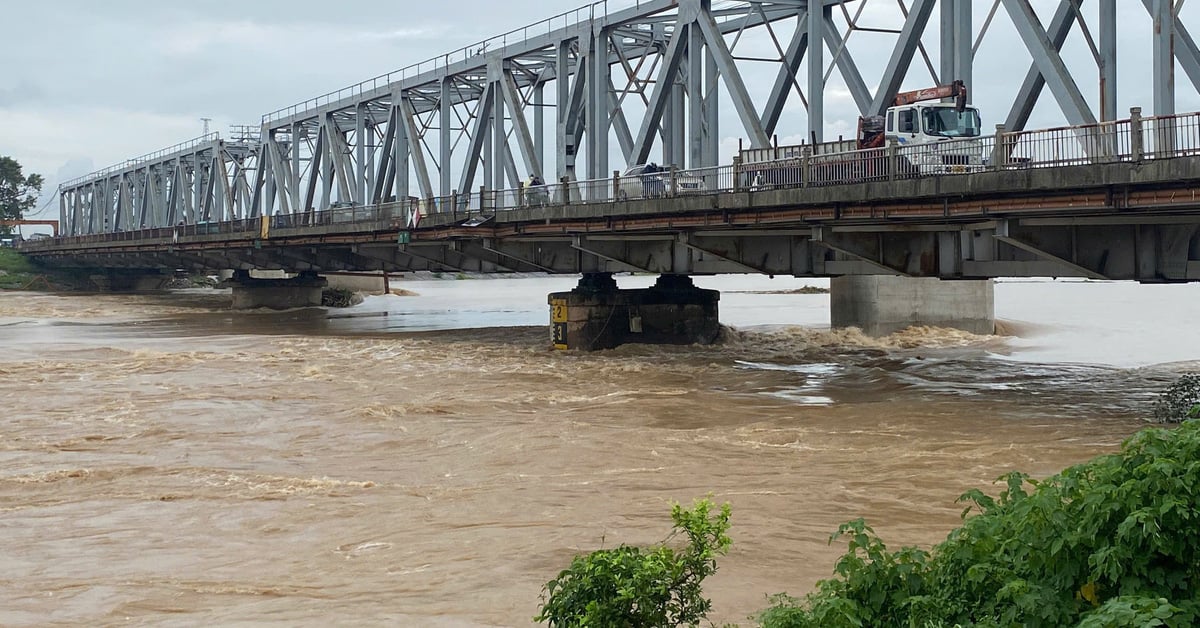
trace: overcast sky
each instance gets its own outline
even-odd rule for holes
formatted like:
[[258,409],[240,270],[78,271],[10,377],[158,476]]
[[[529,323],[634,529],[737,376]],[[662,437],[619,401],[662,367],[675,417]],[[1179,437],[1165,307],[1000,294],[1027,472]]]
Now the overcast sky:
[[[224,132],[230,124],[258,124],[263,114],[581,6],[580,0],[444,0],[437,2],[358,0],[206,0],[202,2],[147,2],[143,0],[2,0],[6,34],[0,41],[4,70],[0,84],[0,154],[15,157],[28,171],[46,175],[48,193],[62,180],[195,137],[202,132],[201,118],[212,118],[212,129]],[[1031,60],[1001,8],[977,56],[973,91],[988,128],[1004,119]],[[1119,111],[1138,104],[1149,110],[1150,19],[1139,0],[1120,1]],[[895,36],[856,32],[849,47],[869,86],[876,86]],[[1089,101],[1096,108],[1096,70],[1084,37],[1076,30],[1063,53]],[[846,132],[856,112],[835,71],[826,96],[827,136]],[[899,28],[901,18],[893,0],[869,0],[862,26]],[[1047,93],[1029,127],[1057,126],[1065,121]],[[801,136],[805,127],[803,106],[794,97],[779,134]],[[775,70],[764,65],[744,71],[754,97],[768,90]],[[1200,98],[1183,73],[1178,71],[1179,111],[1200,110]],[[732,147],[743,133],[731,106],[722,110],[724,145]],[[932,84],[919,58],[904,87],[917,88]],[[1200,37],[1200,2],[1184,6],[1183,21]],[[766,33],[742,44],[745,52],[774,50]],[[1054,0],[1033,0],[1044,23],[1058,3]],[[974,2],[976,30],[982,25],[991,2]],[[936,66],[937,34],[933,25],[925,40]]]

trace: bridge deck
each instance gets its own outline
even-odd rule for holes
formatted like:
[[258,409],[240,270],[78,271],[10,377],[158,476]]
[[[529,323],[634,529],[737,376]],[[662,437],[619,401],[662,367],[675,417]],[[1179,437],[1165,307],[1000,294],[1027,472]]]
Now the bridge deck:
[[[1021,169],[795,188],[728,190],[661,198],[538,206],[497,211],[449,208],[423,216],[417,228],[409,228],[410,203],[160,229],[55,239],[25,245],[23,251],[51,263],[146,269],[280,268],[297,271],[412,270],[500,272],[537,271],[564,273],[628,270],[683,273],[752,272],[806,275],[881,273],[955,277],[1043,274],[1168,281],[1200,280],[1197,229],[1200,224],[1200,155],[1148,161]],[[985,236],[996,242],[989,247],[980,239]]]

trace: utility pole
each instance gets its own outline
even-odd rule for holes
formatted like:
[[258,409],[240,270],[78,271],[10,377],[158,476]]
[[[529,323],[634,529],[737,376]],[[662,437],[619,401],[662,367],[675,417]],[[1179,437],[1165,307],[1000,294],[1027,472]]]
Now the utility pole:
[[199,118],[203,123],[203,135],[207,136],[209,133],[211,118],[205,117]]

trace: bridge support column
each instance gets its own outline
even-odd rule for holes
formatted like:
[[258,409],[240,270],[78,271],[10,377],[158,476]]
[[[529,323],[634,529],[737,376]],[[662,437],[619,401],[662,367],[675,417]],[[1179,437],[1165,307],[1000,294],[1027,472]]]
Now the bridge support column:
[[719,292],[697,288],[687,275],[662,275],[654,286],[645,289],[619,290],[611,273],[585,273],[576,288],[569,292],[550,294],[552,342],[557,349],[588,350],[607,349],[630,343],[653,344],[710,344],[718,338],[720,330],[718,315]]
[[322,302],[322,293],[328,282],[322,277],[310,272],[303,272],[294,278],[282,279],[268,279],[252,277],[248,271],[237,270],[229,282],[232,286],[233,309],[251,309],[260,308],[283,309],[320,306]]
[[994,305],[994,283],[990,280],[947,280],[891,276],[844,276],[831,279],[831,327],[858,327],[871,336],[887,335],[911,326],[930,326],[960,329],[974,334],[992,334],[995,330]]

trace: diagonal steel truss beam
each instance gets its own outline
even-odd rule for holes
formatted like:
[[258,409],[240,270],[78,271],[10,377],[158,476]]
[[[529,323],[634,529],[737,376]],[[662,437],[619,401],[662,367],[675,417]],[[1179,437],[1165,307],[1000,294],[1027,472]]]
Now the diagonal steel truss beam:
[[703,33],[706,45],[711,52],[737,112],[748,135],[752,146],[757,148],[766,147],[770,142],[744,82],[722,33],[711,15],[702,11],[695,23]]
[[635,139],[633,156],[636,163],[646,163],[653,147],[654,138],[660,124],[674,85],[679,75],[679,70],[686,52],[687,28],[678,24],[670,39],[667,49],[664,54],[664,60],[657,77],[654,91],[651,97],[639,131]]
[[1001,0],[1010,16],[1018,33],[1033,56],[1034,62],[1070,124],[1077,125],[1095,124],[1096,118],[1058,52],[1052,43],[1037,17],[1029,0]]
[[[1009,130],[1023,130],[1045,85],[1045,80],[1036,62],[1032,62],[1005,123],[1005,128]],[[1050,44],[1055,51],[1061,50],[1075,22],[1075,13],[1071,0],[1061,0],[1051,20],[1047,34]]]
[[906,75],[932,13],[938,0],[914,0],[907,17],[873,100],[868,113],[874,115],[882,115],[894,99]]

